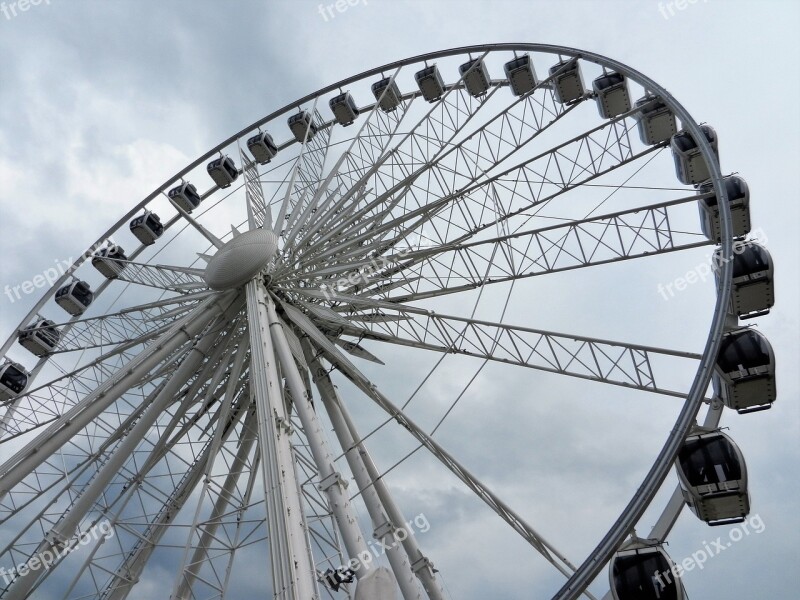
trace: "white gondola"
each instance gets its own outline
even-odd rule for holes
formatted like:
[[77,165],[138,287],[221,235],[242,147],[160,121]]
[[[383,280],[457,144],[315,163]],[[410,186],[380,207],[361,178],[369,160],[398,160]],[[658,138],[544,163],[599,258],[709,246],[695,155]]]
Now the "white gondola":
[[640,138],[643,144],[650,145],[658,144],[668,140],[677,132],[677,125],[675,115],[665,103],[655,96],[648,95],[639,99],[635,104],[635,108],[642,108],[635,115]]
[[505,63],[504,68],[505,75],[509,82],[512,92],[516,96],[521,96],[533,90],[537,84],[537,80],[534,67],[529,54],[524,54]]
[[599,112],[602,117],[608,119],[616,117],[631,110],[631,101],[626,78],[623,74],[615,72],[608,72],[600,76],[593,81],[592,87],[595,94]]
[[188,182],[185,182],[168,191],[168,197],[174,201],[177,205],[187,213],[191,213],[194,209],[198,207],[202,200],[194,185]]
[[238,178],[239,172],[232,158],[226,156],[222,156],[210,162],[207,166],[207,171],[209,175],[218,187],[223,189],[228,187]]
[[730,437],[720,431],[710,430],[697,427],[687,438],[680,450],[676,462],[676,467],[684,499],[691,510],[700,519],[713,526],[743,522],[750,511],[750,501],[747,486],[747,473],[744,458],[740,450]]
[[247,146],[256,161],[260,164],[267,164],[277,155],[278,151],[277,145],[275,144],[271,135],[265,132],[260,132],[256,135],[251,137],[247,140]]
[[[729,308],[729,312],[735,315],[740,319],[748,319],[768,314],[774,303],[774,267],[772,259],[766,248],[753,241],[736,241],[733,246],[733,264],[732,287]],[[716,278],[720,276],[723,264],[721,256],[721,248],[716,250],[712,265]]]
[[[709,168],[696,142],[689,132],[682,131],[672,136],[670,144],[675,164],[676,174],[679,181],[684,184],[699,184],[711,178]],[[701,125],[700,128],[719,161],[718,138],[714,129],[707,125]]]
[[75,281],[64,286],[57,291],[55,295],[55,302],[70,314],[74,316],[79,316],[91,305],[94,295],[88,283],[81,281]]
[[12,399],[22,394],[27,387],[29,380],[29,374],[21,365],[8,361],[3,364],[0,368],[0,401]]
[[126,261],[127,257],[121,247],[112,244],[97,251],[92,258],[92,265],[102,274],[109,279],[116,278],[125,268],[127,264],[119,261]]
[[415,80],[425,100],[429,102],[434,102],[441,98],[445,91],[443,79],[436,65],[432,65],[421,70],[415,73]]
[[488,90],[490,86],[490,79],[486,65],[481,58],[470,60],[459,66],[459,73],[463,79],[465,87],[470,95],[474,97],[478,97],[484,95]]
[[130,223],[130,229],[134,236],[142,243],[146,245],[152,245],[163,233],[164,227],[157,214],[150,211],[145,211],[145,213],[133,219]]
[[549,69],[549,74],[553,79],[553,83],[556,101],[560,103],[566,103],[575,101],[582,97],[585,92],[584,85],[579,62],[574,58],[562,60]]
[[311,114],[307,111],[301,111],[291,116],[288,120],[288,125],[296,140],[301,144],[305,141],[310,142],[316,134],[317,129],[313,122]]
[[355,102],[352,96],[349,92],[345,92],[336,96],[329,101],[329,106],[333,113],[337,122],[343,126],[351,125],[359,115],[359,111]]
[[615,553],[609,564],[609,582],[613,600],[687,600],[687,595],[680,579],[675,573],[676,566],[657,541],[632,538]]
[[393,112],[401,102],[401,95],[396,82],[388,77],[372,84],[371,89],[373,94],[381,109],[385,112]]
[[[733,238],[740,238],[745,236],[751,231],[751,224],[749,208],[749,187],[743,178],[734,175],[723,178],[728,199],[733,229]],[[698,194],[712,194],[698,201],[702,230],[707,238],[718,243],[721,241],[721,230],[718,200],[711,182],[707,182],[697,188]]]
[[715,367],[715,387],[719,387],[719,394],[724,404],[740,413],[752,412],[770,408],[776,397],[775,358],[773,350],[766,337],[757,330],[745,328],[726,333],[722,339]]
[[38,357],[46,356],[54,351],[60,340],[60,332],[52,321],[45,319],[40,319],[21,330],[18,335],[18,343]]

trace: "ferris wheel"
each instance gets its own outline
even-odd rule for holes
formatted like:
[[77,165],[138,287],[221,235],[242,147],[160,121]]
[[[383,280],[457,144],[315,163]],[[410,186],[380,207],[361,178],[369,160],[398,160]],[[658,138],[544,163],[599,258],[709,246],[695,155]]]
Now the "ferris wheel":
[[[745,320],[767,314],[774,301],[772,258],[751,232],[749,190],[743,177],[720,172],[715,129],[697,123],[663,87],[628,66],[591,52],[538,44],[499,44],[459,48],[413,57],[361,73],[292,102],[225,140],[126,211],[34,306],[2,348],[0,446],[0,598],[141,598],[156,583],[160,599],[232,598],[242,572],[266,598],[446,599],[448,575],[426,551],[391,483],[393,468],[423,454],[494,514],[496,527],[510,527],[561,578],[552,598],[599,597],[588,589],[607,568],[608,598],[687,598],[681,579],[653,577],[674,567],[663,546],[684,505],[705,525],[739,524],[751,512],[744,455],[718,424],[724,409],[745,413],[769,408],[775,399],[775,357],[766,338]],[[566,381],[590,392],[674,403],[673,417],[660,424],[659,448],[635,493],[585,559],[569,555],[530,518],[527,503],[515,506],[443,441],[442,433],[468,401],[472,420],[481,419],[476,408],[494,402],[481,377],[490,369],[513,384],[535,382],[535,402],[555,405]],[[704,342],[695,348],[665,348],[643,338],[642,323],[677,322],[678,301],[624,306],[628,291],[656,262],[682,274],[706,248],[716,248]],[[678,483],[649,532],[635,531],[675,466]],[[447,370],[447,383],[420,408],[420,389]],[[386,453],[411,442],[389,469],[369,449]],[[602,322],[608,337],[575,330],[589,319]],[[468,440],[501,454],[503,440]],[[507,402],[530,402],[531,389],[519,389]],[[376,541],[386,551],[380,560],[371,553]],[[364,413],[385,417],[360,424]]]

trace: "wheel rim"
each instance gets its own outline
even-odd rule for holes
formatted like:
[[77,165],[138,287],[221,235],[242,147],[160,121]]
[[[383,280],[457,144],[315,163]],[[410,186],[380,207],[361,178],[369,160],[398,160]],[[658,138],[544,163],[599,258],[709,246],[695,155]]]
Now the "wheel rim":
[[[352,217],[332,213],[330,221],[323,221],[319,219],[315,222],[311,217],[312,213],[305,213],[304,209],[309,203],[299,209],[295,206],[293,211],[288,210],[292,204],[278,200],[274,201],[264,197],[259,206],[257,198],[258,194],[255,190],[257,179],[247,176],[256,171],[257,167],[252,166],[239,181],[236,186],[244,179],[245,183],[240,187],[234,187],[232,194],[243,195],[247,189],[250,211],[249,226],[258,225],[259,215],[262,223],[266,216],[267,205],[277,210],[275,222],[285,221],[287,225],[283,230],[284,237],[281,238],[281,260],[287,261],[287,250],[291,250],[300,255],[300,260],[295,256],[291,265],[285,262],[276,266],[270,274],[268,289],[274,293],[274,299],[280,306],[287,305],[310,316],[313,323],[327,322],[329,326],[336,326],[335,315],[319,310],[319,305],[325,305],[332,288],[328,286],[320,291],[318,287],[315,295],[309,293],[313,291],[305,286],[311,281],[318,282],[320,277],[329,275],[328,271],[348,274],[348,269],[341,270],[335,259],[342,259],[334,255],[337,250],[332,237],[324,238],[340,224],[344,224],[343,231],[351,232],[359,223],[348,223],[347,219]],[[416,66],[432,61],[458,57],[484,55],[488,58],[498,55],[510,58],[510,52],[531,52],[538,58],[544,55],[576,57],[587,65],[593,63],[624,74],[636,83],[641,84],[649,91],[657,95],[664,100],[681,121],[683,128],[693,135],[694,139],[698,140],[701,151],[707,159],[713,156],[712,150],[700,132],[698,124],[694,122],[685,110],[662,88],[643,75],[617,62],[598,55],[572,49],[552,46],[525,44],[504,44],[498,45],[461,48],[416,57],[371,70],[323,89],[285,107],[241,131],[213,149],[170,179],[147,198],[137,205],[99,239],[98,244],[110,236],[118,235],[130,219],[137,215],[144,208],[150,208],[155,201],[161,200],[161,196],[177,182],[193,173],[193,179],[197,180],[196,168],[224,150],[231,154],[237,145],[242,148],[247,138],[259,129],[278,130],[278,124],[283,125],[283,118],[300,106],[310,109],[317,98],[328,98],[334,91],[375,79],[377,75],[385,72],[388,76],[391,71],[399,69],[401,73],[406,73]],[[633,498],[620,517],[586,561],[555,596],[561,598],[575,598],[588,586],[608,560],[612,552],[619,547],[624,537],[629,533],[651,501],[667,474],[677,453],[679,445],[687,433],[699,410],[706,390],[724,326],[725,312],[725,300],[730,292],[731,260],[726,260],[723,271],[718,283],[716,303],[706,345],[698,358],[699,365],[690,388],[686,393],[680,393],[676,395],[686,396],[686,401],[668,439],[641,487],[641,492]],[[162,312],[165,316],[159,317],[163,323],[156,333],[164,331],[172,319],[177,319],[186,314],[188,308],[172,310],[184,304],[194,306],[204,301],[208,301],[208,297],[203,287],[199,283],[200,271],[203,267],[202,259],[197,265],[186,267],[182,270],[163,270],[159,272],[151,267],[130,265],[129,269],[134,270],[139,269],[135,275],[130,272],[122,277],[123,281],[136,281],[141,284],[147,277],[151,283],[154,281],[167,291],[184,293],[189,290],[190,295],[186,302],[167,304],[163,307],[158,307],[157,312]],[[300,162],[289,161],[271,171],[259,172],[260,179],[265,179],[265,175],[270,173],[277,174],[280,181],[290,183],[285,189],[290,190],[284,197],[289,198],[296,202],[303,197],[304,190],[310,195],[317,190],[325,175],[318,157],[330,151],[334,145],[310,147],[314,140],[310,140],[300,152],[306,161],[303,166],[311,170],[316,166],[318,170],[317,178],[303,179],[304,174],[293,167]],[[723,258],[731,258],[731,220],[727,205],[726,194],[717,162],[713,160],[707,160],[710,167],[711,177],[717,196],[721,200],[720,205],[725,208],[721,210],[722,244]],[[293,314],[284,306],[280,317],[297,332],[303,332],[309,337],[319,351],[327,350],[326,358],[330,359],[334,356],[330,347],[325,346],[324,340],[314,338],[310,333],[310,329],[303,319],[302,315]],[[373,275],[386,267],[387,263],[378,263],[378,267],[374,267],[374,261],[366,260],[366,256],[358,263],[360,248],[352,238],[348,244],[340,244],[344,259],[354,261],[349,269],[370,267],[369,275]],[[77,273],[81,267],[88,268],[84,263],[87,259],[83,256],[72,267],[37,304],[20,326],[26,325],[37,313],[41,311],[57,289],[66,281],[72,273]],[[407,302],[415,300],[409,282],[405,281],[403,285],[387,289],[380,289],[376,296]],[[403,311],[403,317],[407,317],[416,324],[415,319],[442,326],[443,319],[428,314],[418,307]],[[387,323],[400,322],[391,320],[382,321],[380,315],[375,314],[372,321],[360,320],[362,334],[364,330],[374,333],[387,332]],[[454,95],[460,94],[459,99],[464,103],[461,107],[468,114],[480,114],[481,107],[489,103],[485,100],[474,100],[473,105],[465,93],[454,91]],[[301,243],[304,235],[311,236],[309,240],[321,245],[317,248],[320,252],[306,251],[303,256],[303,244],[299,243],[294,247],[285,239],[291,237],[296,242],[299,235]],[[544,340],[565,342],[565,339],[558,338],[558,334],[539,329],[535,330],[531,329],[514,333],[540,336]],[[400,129],[401,119],[393,125],[399,129],[391,135],[386,134],[386,141],[379,154],[386,158],[385,149],[391,147],[390,141],[396,141],[405,134]],[[573,336],[568,339],[595,349],[607,341],[602,339]],[[424,249],[418,249],[407,254],[395,253],[395,259],[390,264],[396,264],[398,254],[403,258],[424,262],[427,258]],[[382,114],[377,110],[370,113],[367,119],[374,119],[375,123],[385,123],[384,128],[392,125],[392,114]],[[80,319],[73,319],[77,333],[72,333],[73,337],[67,339],[75,344],[75,349],[81,348],[85,351],[92,345],[85,343],[81,347],[77,341],[79,334],[86,335],[81,329]],[[523,525],[515,529],[535,546],[540,536],[534,535]],[[443,253],[443,246],[453,243],[452,239],[443,237],[433,241],[438,245],[433,249]],[[390,238],[398,238],[399,228],[388,228],[373,235],[381,234]],[[435,345],[424,341],[418,336],[410,341],[418,347],[426,347],[436,350]],[[440,145],[442,153],[451,152],[451,146],[464,141],[454,137],[452,141]],[[660,350],[643,346],[628,345],[628,350],[644,353]],[[312,267],[301,277],[293,276],[298,272],[297,263],[302,265],[304,260]],[[116,345],[120,341],[112,336],[104,338],[99,334],[103,347]],[[220,203],[224,201],[225,191],[211,190],[208,195]],[[182,220],[187,220],[187,216],[179,213],[166,224],[168,230]],[[404,213],[399,211],[400,216],[407,221],[411,220],[408,215],[420,210],[423,205],[413,206]],[[391,309],[373,301],[363,304],[374,311]],[[455,321],[474,328],[488,325],[485,321]],[[356,191],[351,187],[349,193],[360,202],[359,207],[364,207],[371,198],[359,199]],[[387,216],[376,210],[371,216],[378,215],[376,225],[380,230],[380,224],[386,221]],[[317,142],[334,129],[342,130],[338,124],[320,130],[324,133],[317,138]],[[506,236],[515,235],[520,231],[510,232],[500,227],[495,238]],[[493,85],[488,96],[509,91],[497,85]],[[230,367],[234,362],[237,354],[230,350],[225,364]],[[425,101],[420,98],[409,100],[408,105],[417,107]],[[145,253],[147,248],[141,247],[130,256],[131,260],[135,260],[140,253]],[[352,310],[346,320],[352,323],[354,317],[364,311]],[[244,153],[236,155],[239,166],[244,166],[243,162],[248,155]],[[15,333],[4,346],[4,353],[7,353],[15,338]],[[325,210],[345,196],[340,195],[338,199],[334,198],[327,200],[330,204],[324,205]],[[484,333],[497,344],[498,332],[497,327],[493,335]],[[523,278],[522,273],[516,273],[507,280],[512,281]],[[430,163],[431,157],[427,156],[416,166],[421,169],[423,163]],[[349,174],[341,179],[340,183],[348,178],[351,183],[358,180]],[[605,217],[608,219],[620,217],[615,213],[609,211]],[[383,279],[390,284],[400,283],[399,279]],[[317,201],[321,206],[327,194],[321,194]],[[389,181],[402,182],[404,177],[395,176]],[[46,361],[42,361],[34,372],[45,368]],[[331,192],[335,186],[329,184],[322,191]],[[368,160],[360,167],[363,172],[369,168]],[[586,373],[570,373],[571,376],[587,377]],[[403,289],[407,296],[398,296],[396,290]],[[613,382],[609,377],[607,383],[631,385],[625,382]],[[503,268],[514,270],[514,265],[509,262]],[[383,253],[391,251],[394,245],[387,245]],[[231,321],[231,326],[236,325],[238,331],[241,326],[237,321]],[[289,144],[282,144],[281,152],[289,148]],[[410,109],[406,106],[403,116],[410,114]],[[281,179],[281,167],[288,171]],[[471,284],[475,282],[475,277],[465,279]],[[109,283],[97,288],[101,293]],[[497,266],[492,260],[487,263],[489,267]],[[598,224],[601,220],[596,217],[591,224]],[[340,299],[349,294],[339,294],[334,296]],[[656,210],[668,211],[669,207],[660,207]],[[352,128],[362,127],[357,120]],[[198,220],[205,214],[198,210]],[[309,229],[315,226],[319,229],[309,233]],[[440,206],[448,206],[449,202],[442,201]],[[147,260],[152,263],[155,259],[156,254]],[[357,330],[355,334],[351,331],[351,337],[360,335]],[[525,143],[514,152],[526,148]],[[476,234],[472,234],[467,240],[469,243]],[[303,221],[304,218],[309,220],[305,222],[309,224],[307,229]],[[364,353],[364,349],[357,348],[356,352]],[[440,101],[436,106],[443,106],[445,101]],[[541,365],[533,368],[547,370]],[[630,130],[632,126],[628,123],[625,130]],[[459,106],[454,106],[449,108],[456,111]],[[287,214],[294,214],[289,219],[285,218]],[[394,244],[405,239],[403,236],[400,240],[396,239]],[[585,101],[577,105],[590,103],[592,101]],[[361,114],[360,119],[365,120],[365,114]],[[482,225],[473,220],[472,225]],[[147,313],[147,318],[152,318],[152,313]],[[276,192],[281,190],[281,186],[277,185]],[[380,244],[369,248],[381,248]],[[419,296],[419,300],[425,300],[425,296]],[[339,323],[341,327],[346,328],[345,323]],[[433,113],[435,108],[426,107]],[[440,114],[444,115],[448,112],[443,110]],[[440,172],[447,172],[444,166]],[[641,389],[648,389],[646,383]],[[281,160],[280,152],[276,160]],[[545,272],[555,272],[554,268]],[[576,159],[572,164],[578,166]],[[371,285],[377,283],[373,278]],[[511,295],[509,290],[506,301]],[[564,371],[559,367],[556,372]],[[544,114],[545,105],[541,105]],[[430,190],[431,181],[427,181]],[[519,134],[523,133],[521,125]],[[626,215],[632,211],[628,208]],[[440,199],[441,195],[433,194]],[[402,160],[396,163],[402,165]],[[463,252],[463,247],[457,250]],[[675,353],[679,358],[681,353]],[[380,398],[374,398],[380,403]],[[505,520],[515,520],[510,517]],[[389,189],[394,186],[386,185]],[[365,240],[372,239],[365,236]],[[368,210],[365,215],[371,214]],[[391,295],[392,289],[396,292]],[[144,322],[144,313],[141,317]],[[653,381],[652,388],[656,387]],[[505,220],[510,221],[511,216]],[[155,335],[151,329],[150,334]],[[203,201],[208,203],[208,198]],[[488,279],[484,274],[483,279]]]

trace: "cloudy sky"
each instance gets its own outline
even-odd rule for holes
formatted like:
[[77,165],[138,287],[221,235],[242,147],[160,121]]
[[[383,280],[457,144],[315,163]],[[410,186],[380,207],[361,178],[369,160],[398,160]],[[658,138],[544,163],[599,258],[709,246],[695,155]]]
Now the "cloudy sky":
[[[751,480],[754,511],[766,526],[684,577],[691,598],[794,598],[789,586],[796,584],[800,442],[798,398],[798,205],[796,177],[800,131],[799,3],[790,1],[604,2],[507,0],[361,0],[330,17],[316,0],[207,1],[45,0],[22,11],[15,1],[0,4],[0,165],[0,286],[21,284],[60,261],[76,257],[121,216],[177,170],[246,125],[301,96],[346,77],[410,55],[469,44],[501,42],[537,42],[582,48],[617,59],[661,82],[699,121],[711,123],[719,134],[722,172],[740,172],[751,186],[753,222],[766,233],[777,270],[777,307],[757,322],[776,350],[778,365],[778,401],[770,411],[744,416],[726,414],[723,421],[744,451]],[[492,366],[481,372],[460,410],[440,433],[441,441],[577,563],[594,546],[632,494],[670,428],[679,405],[645,395],[631,395]],[[432,527],[419,541],[436,564],[453,599],[545,598],[557,590],[562,580],[502,522],[429,458],[404,462],[389,478],[409,516],[425,512]],[[697,262],[695,257],[682,265],[662,263],[658,277],[619,279],[619,271],[567,274],[558,284],[591,290],[583,300],[569,299],[570,313],[545,294],[525,325],[555,329],[570,322],[584,328],[574,332],[609,337],[637,322],[637,306],[649,307],[641,315],[666,311],[669,319],[637,323],[645,343],[698,351],[710,314],[708,290],[692,290],[664,306],[654,283],[673,280]],[[432,404],[415,408],[421,422],[433,424],[463,388],[465,367],[473,374],[479,365],[466,361],[445,363],[426,392]],[[404,373],[424,371],[435,358],[392,349],[380,356],[391,366],[366,370],[399,400],[408,396],[422,377],[410,382]],[[710,530],[685,510],[670,538],[669,553],[679,561],[728,530]],[[11,335],[43,290],[19,298],[0,297],[0,337]],[[381,464],[388,467],[414,446],[400,432],[389,435],[375,451]],[[532,408],[522,391],[541,385],[543,401]],[[164,598],[151,575],[143,598]],[[359,416],[366,430],[379,419],[366,408]],[[613,310],[616,302],[629,302],[628,322]],[[648,531],[658,512],[649,511],[639,533]],[[607,587],[604,573],[592,588],[602,594]],[[29,360],[16,348],[12,358]],[[523,297],[514,308],[523,315]]]

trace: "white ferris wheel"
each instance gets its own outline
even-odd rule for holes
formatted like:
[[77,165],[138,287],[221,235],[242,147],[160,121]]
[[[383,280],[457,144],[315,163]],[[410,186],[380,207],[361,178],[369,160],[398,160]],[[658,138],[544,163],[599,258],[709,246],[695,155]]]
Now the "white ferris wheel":
[[[775,399],[774,356],[766,338],[744,320],[766,314],[773,303],[773,260],[750,234],[749,192],[744,178],[719,171],[717,132],[696,122],[664,88],[628,66],[591,52],[536,44],[501,44],[459,48],[409,58],[361,73],[291,103],[230,137],[172,177],[142,201],[128,203],[121,218],[44,294],[2,348],[0,372],[0,568],[0,599],[51,598],[136,599],[145,583],[157,579],[164,599],[229,598],[240,566],[266,598],[444,599],[448,574],[408,529],[410,509],[397,500],[391,472],[411,456],[424,455],[495,515],[495,524],[521,536],[531,553],[563,574],[552,598],[597,597],[588,588],[607,569],[607,599],[686,599],[680,578],[658,578],[673,566],[663,546],[681,510],[688,505],[704,526],[740,523],[751,511],[743,453],[718,426],[723,409],[744,413],[768,408]],[[659,450],[631,499],[584,559],[569,556],[529,518],[528,503],[516,506],[449,449],[438,430],[454,420],[487,420],[480,407],[495,401],[482,371],[511,382],[537,382],[503,402],[537,402],[543,424],[559,407],[559,389],[568,382],[592,393],[633,395],[642,402],[673,402],[675,419],[660,423]],[[665,348],[642,341],[641,323],[674,318],[677,303],[626,304],[621,281],[633,286],[650,264],[672,264],[679,274],[702,247],[716,248],[706,329],[699,347]],[[650,531],[635,531],[675,467],[679,481]],[[419,390],[446,367],[449,383],[438,388],[440,404],[420,409]],[[393,465],[379,465],[369,448],[385,450],[402,437],[412,444]],[[587,317],[619,328],[612,337],[591,337],[581,328]],[[475,443],[507,460],[502,439],[477,439]],[[377,541],[386,552],[380,560],[370,556]],[[465,397],[474,400],[466,416],[458,410]],[[361,425],[365,412],[385,418]]]

